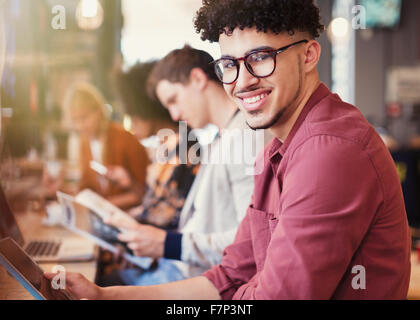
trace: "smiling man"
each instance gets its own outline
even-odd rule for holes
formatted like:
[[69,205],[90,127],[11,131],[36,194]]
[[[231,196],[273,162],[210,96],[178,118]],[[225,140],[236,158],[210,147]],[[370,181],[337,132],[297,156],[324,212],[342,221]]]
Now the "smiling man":
[[200,277],[160,286],[101,289],[93,286],[80,276],[72,275],[69,283],[77,289],[82,288],[93,297],[107,298],[164,299],[406,299],[410,274],[410,237],[400,184],[392,158],[380,138],[356,108],[344,102],[320,82],[316,68],[321,52],[320,44],[315,40],[323,30],[318,7],[310,0],[206,0],[197,15],[194,25],[204,40],[220,42],[222,58],[214,62],[215,70],[227,93],[238,105],[251,128],[268,128],[276,138],[264,150],[265,167],[262,174],[255,177],[254,193],[246,216],[239,228],[234,243],[225,250],[222,262]]

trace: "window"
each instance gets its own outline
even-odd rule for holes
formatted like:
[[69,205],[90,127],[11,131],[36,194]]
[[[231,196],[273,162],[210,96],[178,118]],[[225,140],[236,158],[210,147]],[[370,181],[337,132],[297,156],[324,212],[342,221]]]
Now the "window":
[[186,42],[194,48],[205,50],[215,58],[220,57],[220,50],[217,43],[203,42],[198,34],[195,33],[193,21],[196,11],[201,7],[201,0],[158,0],[150,1],[128,0],[122,0],[122,10],[124,18],[124,25],[122,33],[122,41],[121,46],[125,64],[130,66],[138,61],[144,62],[149,60],[162,58],[171,51],[183,47]]

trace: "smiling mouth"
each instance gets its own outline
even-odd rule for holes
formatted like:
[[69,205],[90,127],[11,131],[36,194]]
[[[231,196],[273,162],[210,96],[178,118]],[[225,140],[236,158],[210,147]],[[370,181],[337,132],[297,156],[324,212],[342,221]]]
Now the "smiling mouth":
[[265,93],[263,94],[249,98],[247,98],[243,99],[244,102],[248,104],[252,104],[257,102],[263,99],[269,95],[269,93]]
[[249,112],[254,112],[258,110],[263,106],[271,92],[272,91],[267,91],[256,95],[244,97],[237,97],[239,98],[244,109],[248,111]]

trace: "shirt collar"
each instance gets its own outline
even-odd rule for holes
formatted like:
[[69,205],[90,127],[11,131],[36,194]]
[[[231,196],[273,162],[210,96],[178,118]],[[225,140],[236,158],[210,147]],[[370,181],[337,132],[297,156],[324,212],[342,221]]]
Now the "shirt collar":
[[278,138],[274,139],[272,145],[270,149],[269,154],[270,159],[272,159],[278,154],[283,157],[288,147],[291,143],[294,137],[304,121],[309,113],[315,105],[317,105],[320,101],[331,93],[329,89],[322,83],[321,83],[311,96],[301,112],[298,118],[293,126],[291,131],[283,144]]

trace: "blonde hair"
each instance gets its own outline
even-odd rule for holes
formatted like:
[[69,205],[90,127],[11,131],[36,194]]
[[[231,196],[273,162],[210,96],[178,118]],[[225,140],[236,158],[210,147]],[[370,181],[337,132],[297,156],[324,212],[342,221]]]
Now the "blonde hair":
[[78,82],[73,85],[68,91],[65,98],[64,106],[66,111],[69,112],[76,108],[82,108],[89,111],[94,112],[100,111],[103,120],[108,122],[110,117],[110,111],[107,106],[105,98],[103,96],[96,87],[86,82]]

